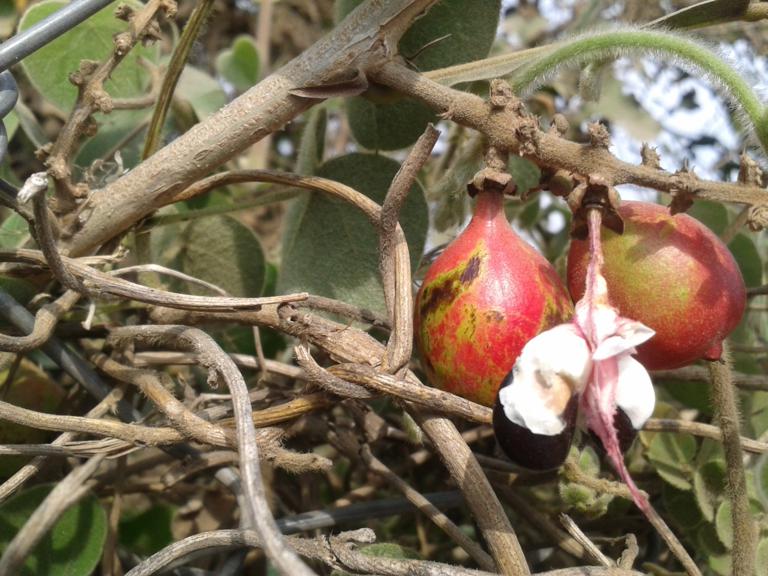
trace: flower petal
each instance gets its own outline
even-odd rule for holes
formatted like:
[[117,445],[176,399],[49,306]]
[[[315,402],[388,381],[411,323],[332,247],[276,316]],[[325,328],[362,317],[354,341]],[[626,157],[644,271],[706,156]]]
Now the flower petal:
[[652,415],[655,405],[655,391],[650,376],[642,364],[630,356],[623,356],[618,360],[619,378],[616,394],[616,403],[629,418],[635,430],[639,430]]

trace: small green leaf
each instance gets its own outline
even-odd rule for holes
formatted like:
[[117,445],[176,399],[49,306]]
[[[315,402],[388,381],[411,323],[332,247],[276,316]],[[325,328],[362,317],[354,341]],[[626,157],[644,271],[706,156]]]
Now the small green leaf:
[[679,490],[669,485],[663,485],[662,498],[665,511],[675,522],[679,526],[683,529],[688,530],[694,529],[700,525],[703,519],[692,492],[685,490]]
[[538,186],[541,176],[541,172],[538,166],[529,160],[513,154],[511,154],[508,163],[508,169],[517,187],[517,195],[524,198],[532,188]]
[[[94,496],[88,495],[79,502],[65,511],[59,519],[33,550],[23,565],[21,576],[89,576],[99,563],[107,533],[106,513]],[[0,552],[4,551],[8,544],[51,490],[52,485],[40,485],[20,493],[7,501],[0,506]]]
[[[26,57],[21,64],[28,78],[43,97],[62,111],[69,111],[76,100],[77,88],[69,82],[69,75],[78,70],[81,60],[103,60],[114,50],[114,35],[128,30],[129,24],[114,17],[114,8],[110,6],[103,9],[52,42]],[[154,60],[155,50],[138,45],[125,56],[103,87],[113,98],[138,96],[146,92],[149,75],[139,63],[139,58]],[[19,24],[19,32],[24,31],[69,4],[61,0],[45,0],[30,7],[23,16]],[[132,1],[131,6],[138,8],[142,4]]]
[[705,552],[707,556],[720,556],[728,554],[728,550],[724,546],[717,535],[717,534],[714,524],[708,523],[704,523],[698,529],[696,535],[696,540],[700,548]]
[[401,99],[393,103],[381,104],[376,104],[363,96],[357,96],[347,100],[347,112],[351,130],[354,137],[360,145],[371,150],[394,150],[405,147],[416,141],[426,128],[427,124],[436,120],[436,115],[425,105],[412,99]]
[[[303,291],[339,299],[363,307],[384,312],[384,302],[378,267],[378,234],[373,224],[356,208],[340,200],[316,193],[300,199],[292,207],[287,219],[283,242],[282,266],[278,282],[278,293]],[[351,154],[328,161],[318,169],[317,175],[349,185],[379,203],[383,201],[391,181],[399,168],[399,163],[386,157],[369,154]],[[428,223],[427,208],[420,185],[415,183],[401,211],[400,222],[404,230],[409,246],[412,269],[416,267],[423,251]]]
[[141,556],[148,556],[158,551],[173,542],[174,538],[171,529],[171,525],[175,512],[175,508],[165,504],[158,504],[138,514],[129,514],[119,520],[119,536],[120,544]]
[[728,211],[724,205],[717,202],[702,200],[696,200],[693,205],[687,212],[687,214],[699,220],[714,232],[715,234],[720,235],[724,232],[728,225],[729,220]]
[[715,524],[718,536],[721,542],[729,549],[731,549],[733,542],[733,532],[731,508],[730,502],[728,500],[724,500],[720,505],[716,513]]
[[705,0],[705,1],[686,7],[666,15],[655,20],[647,25],[670,29],[674,28],[681,29],[691,29],[714,25],[720,23],[739,19],[746,11],[751,0]]
[[217,111],[227,103],[226,96],[218,82],[207,73],[188,65],[184,69],[179,79],[175,96],[188,102],[191,106],[199,120],[204,120]]
[[[217,285],[233,296],[248,297],[256,297],[262,294],[265,276],[265,258],[259,241],[251,230],[234,218],[227,216],[218,216],[191,221],[185,228],[183,235],[182,270],[187,274]],[[192,285],[190,292],[202,294],[211,294],[207,290]]]
[[[227,216],[209,216],[184,223],[155,227],[150,233],[150,249],[146,260],[172,268],[215,285],[233,296],[254,297],[262,294],[265,277],[265,259],[260,243],[251,230],[234,218]],[[161,276],[163,284],[174,290],[203,295],[213,295],[212,291],[197,284],[183,282],[166,276]]]
[[756,556],[756,576],[768,576],[768,538],[763,538],[758,544]]
[[27,221],[16,213],[12,212],[6,216],[0,225],[0,248],[9,249],[18,248],[27,242],[30,236],[29,227]]
[[758,460],[754,472],[755,488],[756,494],[764,509],[768,510],[768,454],[763,454]]
[[714,521],[716,509],[723,496],[725,489],[725,463],[721,460],[711,460],[696,469],[694,473],[694,493],[700,509],[706,520],[710,522]]
[[216,59],[216,70],[224,79],[232,84],[238,92],[243,93],[259,81],[260,63],[258,51],[254,40],[249,35],[240,35],[234,39],[231,47],[221,52]]
[[727,245],[736,260],[738,264],[747,287],[756,287],[763,284],[763,265],[760,254],[753,240],[748,236],[744,234],[739,234]]
[[647,453],[649,459],[661,477],[667,482],[679,490],[692,490],[691,478],[693,468],[691,464],[695,456],[697,445],[696,440],[692,436],[672,433],[657,433],[652,440]]

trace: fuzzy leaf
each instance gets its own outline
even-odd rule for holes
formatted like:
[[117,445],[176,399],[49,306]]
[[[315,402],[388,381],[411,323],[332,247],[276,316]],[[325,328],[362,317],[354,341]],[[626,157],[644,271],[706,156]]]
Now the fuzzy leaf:
[[[187,223],[155,227],[151,233],[150,256],[151,261],[177,270],[220,287],[233,296],[246,297],[256,297],[262,294],[265,276],[265,259],[260,243],[251,230],[234,218],[227,216],[214,216],[192,220]],[[194,294],[211,295],[212,291],[201,286],[163,277],[163,281],[174,289]]]
[[[495,38],[501,7],[501,0],[476,0],[472,1],[471,18],[466,17],[467,4],[462,0],[443,0],[430,8],[427,14],[412,25],[400,41],[399,51],[418,71],[426,71],[480,59],[487,55]],[[353,135],[361,145],[372,150],[392,150],[402,148],[415,142],[429,122],[434,121],[434,115],[430,109],[418,102],[404,99],[401,95],[372,87],[364,97],[355,97],[348,101],[348,118]],[[363,0],[337,0],[335,7],[336,20],[341,20]]]
[[648,457],[658,473],[664,480],[679,490],[691,490],[692,462],[695,456],[697,445],[696,440],[692,436],[669,433],[658,433],[653,438],[648,450]]
[[[286,232],[283,238],[283,259],[278,284],[278,293],[303,291],[335,298],[378,311],[384,311],[383,295],[378,269],[378,234],[371,222],[358,210],[345,202],[319,194],[313,194],[295,203],[287,219]],[[321,166],[316,174],[351,186],[381,204],[392,179],[399,168],[399,164],[391,159],[371,154],[351,154],[330,161]],[[424,245],[428,221],[427,208],[420,185],[414,184],[402,210],[400,221],[408,241],[412,268],[418,264]]]
[[719,502],[723,497],[725,489],[725,465],[723,461],[719,460],[712,460],[697,468],[694,474],[694,493],[700,509],[706,520],[710,522],[714,521],[716,509]]
[[[65,512],[38,544],[24,563],[20,576],[34,576],[44,574],[48,576],[89,576],[98,564],[101,556],[107,533],[106,513],[94,496],[88,495]],[[52,485],[41,485],[22,492],[0,505],[0,552],[4,550],[13,537],[24,524],[32,513],[52,489]]]
[[763,284],[763,265],[760,254],[752,238],[744,234],[739,234],[727,245],[738,264],[747,287],[756,287]]
[[687,530],[695,528],[702,522],[703,518],[699,509],[696,505],[692,492],[685,490],[679,490],[669,485],[664,485],[662,493],[664,508],[669,516],[674,519],[675,523],[682,528]]
[[733,539],[731,506],[729,500],[724,500],[720,505],[716,513],[715,524],[718,536],[721,542],[729,549],[732,547]]
[[[44,98],[64,112],[70,110],[77,96],[77,88],[68,81],[69,74],[78,70],[81,60],[104,60],[114,49],[113,35],[129,30],[129,24],[114,17],[114,7],[108,6],[57,39],[25,58],[21,64],[28,78]],[[154,60],[155,50],[138,45],[128,53],[103,87],[113,98],[138,96],[146,92],[148,75],[146,71],[139,63],[139,58]],[[68,4],[61,0],[46,0],[32,6],[26,11],[19,24],[20,33]],[[132,1],[131,6],[138,8],[142,4]]]
[[224,79],[232,84],[238,92],[243,93],[259,81],[260,61],[258,51],[255,43],[251,36],[241,35],[234,39],[230,47],[219,54],[216,60],[216,70]]

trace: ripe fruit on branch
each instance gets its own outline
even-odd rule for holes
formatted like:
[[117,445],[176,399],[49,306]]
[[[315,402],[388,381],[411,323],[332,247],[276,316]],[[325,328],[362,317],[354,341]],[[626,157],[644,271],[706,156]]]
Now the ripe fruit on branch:
[[417,296],[415,308],[415,332],[430,384],[484,405],[492,405],[504,376],[508,373],[526,342],[539,333],[569,319],[572,314],[572,306],[564,286],[551,265],[514,232],[506,218],[503,207],[503,194],[495,192],[480,192],[477,197],[474,215],[469,225],[432,264]]
[[[666,207],[640,202],[623,202],[618,211],[626,228],[621,236],[603,228],[602,235],[605,261],[603,271],[608,287],[611,303],[624,316],[641,322],[657,332],[655,337],[638,347],[637,359],[648,369],[669,369],[686,365],[700,358],[715,360],[720,358],[723,340],[739,323],[746,305],[745,286],[737,264],[726,246],[705,225],[685,214],[671,215]],[[588,261],[588,242],[573,240],[568,256],[568,286],[574,300],[580,299],[584,293],[585,277]]]

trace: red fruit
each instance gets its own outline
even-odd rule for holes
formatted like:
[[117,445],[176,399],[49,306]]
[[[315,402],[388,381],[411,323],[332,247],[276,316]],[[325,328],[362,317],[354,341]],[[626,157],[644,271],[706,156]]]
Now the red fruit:
[[[637,359],[648,369],[670,369],[686,365],[698,359],[718,360],[722,352],[722,341],[739,323],[746,305],[746,290],[740,271],[728,248],[705,225],[685,214],[672,215],[661,205],[638,202],[623,202],[618,211],[624,222],[624,234],[620,236],[603,228],[602,237],[605,262],[603,271],[607,282],[610,300],[623,316],[639,321],[656,331],[656,335],[638,348]],[[573,240],[568,257],[568,287],[574,300],[580,299],[584,292],[588,242]]]
[[562,282],[551,265],[513,231],[506,218],[503,207],[503,194],[482,191],[477,197],[475,212],[470,224],[430,266],[416,300],[415,333],[430,383],[434,386],[488,406],[493,404],[499,387],[526,343],[537,334],[569,319],[574,311]]

